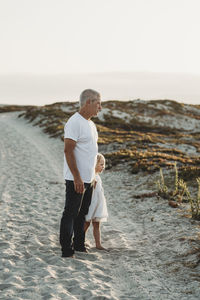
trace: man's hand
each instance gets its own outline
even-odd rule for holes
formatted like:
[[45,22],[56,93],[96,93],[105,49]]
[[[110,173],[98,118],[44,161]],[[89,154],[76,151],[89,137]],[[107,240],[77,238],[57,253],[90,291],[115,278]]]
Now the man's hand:
[[84,185],[84,184],[81,178],[74,178],[74,188],[76,192],[82,194],[83,193],[85,188]]

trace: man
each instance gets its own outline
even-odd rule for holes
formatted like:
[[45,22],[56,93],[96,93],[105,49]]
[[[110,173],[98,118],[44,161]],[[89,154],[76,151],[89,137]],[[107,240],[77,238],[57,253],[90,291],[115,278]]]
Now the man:
[[62,257],[73,257],[74,251],[75,250],[83,252],[87,252],[85,245],[85,237],[84,228],[85,216],[88,212],[89,207],[91,202],[91,198],[93,189],[93,183],[95,175],[95,167],[98,150],[97,142],[98,136],[95,124],[91,121],[91,117],[96,116],[101,109],[101,103],[100,94],[96,91],[89,89],[82,91],[80,98],[80,110],[70,117],[65,126],[64,131],[64,177],[66,181],[66,197],[65,206],[60,225],[60,241],[62,253]]

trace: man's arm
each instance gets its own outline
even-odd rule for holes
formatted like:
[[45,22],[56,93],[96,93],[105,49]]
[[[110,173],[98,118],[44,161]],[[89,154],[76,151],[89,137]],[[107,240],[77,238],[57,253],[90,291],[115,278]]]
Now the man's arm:
[[78,170],[74,153],[74,150],[76,145],[76,141],[73,140],[68,138],[65,138],[64,141],[64,151],[67,163],[72,174],[74,178],[74,187],[76,192],[79,193],[83,193],[84,191],[84,184],[80,176],[79,170]]

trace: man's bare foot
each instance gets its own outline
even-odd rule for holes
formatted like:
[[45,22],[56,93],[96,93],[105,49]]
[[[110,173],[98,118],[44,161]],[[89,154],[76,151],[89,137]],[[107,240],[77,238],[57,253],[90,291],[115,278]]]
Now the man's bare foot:
[[85,247],[87,248],[91,248],[91,244],[89,242],[85,242]]
[[62,257],[69,258],[75,258],[75,257],[74,253],[73,255],[62,255]]

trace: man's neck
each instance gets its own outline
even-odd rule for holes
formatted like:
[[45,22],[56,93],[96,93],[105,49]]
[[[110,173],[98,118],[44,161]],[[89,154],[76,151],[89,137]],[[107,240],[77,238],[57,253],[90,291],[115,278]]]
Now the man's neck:
[[88,115],[87,111],[84,110],[84,108],[82,109],[80,109],[79,112],[80,115],[87,120],[90,120],[91,116],[89,115]]

